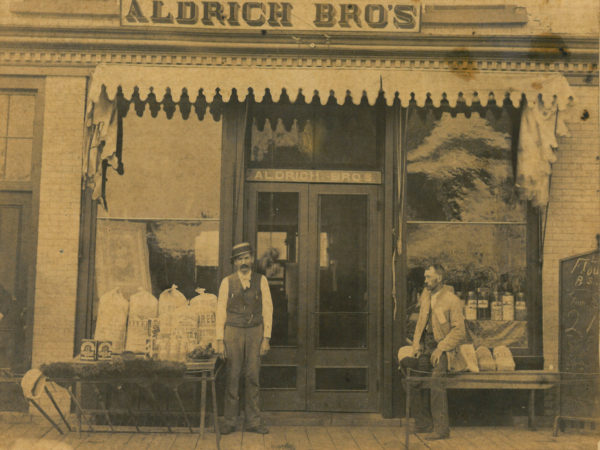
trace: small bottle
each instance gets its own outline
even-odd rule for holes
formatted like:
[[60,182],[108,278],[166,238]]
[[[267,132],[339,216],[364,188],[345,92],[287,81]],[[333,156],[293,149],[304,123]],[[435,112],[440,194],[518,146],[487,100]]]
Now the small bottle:
[[503,320],[508,321],[514,321],[515,317],[514,310],[514,296],[509,292],[505,292],[502,298],[502,312]]
[[477,320],[477,300],[476,295],[474,291],[469,291],[468,293],[467,302],[465,310],[465,316],[466,320]]
[[520,321],[527,321],[527,306],[524,293],[520,291],[517,295],[515,303],[515,320]]
[[491,320],[497,321],[501,321],[503,318],[503,307],[499,292],[495,291],[491,295]]
[[478,289],[477,308],[477,320],[489,320],[490,316],[489,303],[488,294],[488,290],[484,288]]

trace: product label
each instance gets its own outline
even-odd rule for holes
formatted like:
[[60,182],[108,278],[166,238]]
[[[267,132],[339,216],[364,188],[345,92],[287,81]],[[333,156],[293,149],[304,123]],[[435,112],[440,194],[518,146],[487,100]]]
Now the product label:
[[465,310],[465,318],[468,320],[477,320],[477,302],[474,300],[469,300],[467,306]]
[[493,302],[491,308],[491,320],[503,320],[502,304],[499,302]]
[[83,339],[81,344],[80,353],[80,360],[87,361],[94,361],[96,358],[96,341],[87,339]]
[[503,310],[503,320],[514,320],[514,306],[512,305],[504,305]]
[[112,342],[110,341],[100,341],[102,342],[98,342],[97,351],[97,359],[100,360],[111,360],[112,358]]

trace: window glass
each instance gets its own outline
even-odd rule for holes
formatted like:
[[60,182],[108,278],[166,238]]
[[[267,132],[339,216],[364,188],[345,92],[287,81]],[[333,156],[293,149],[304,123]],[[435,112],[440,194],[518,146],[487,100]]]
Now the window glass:
[[430,133],[419,144],[409,150],[407,157],[407,219],[427,221],[462,221],[466,222],[483,221],[522,222],[525,218],[525,206],[518,198],[514,185],[511,146],[511,137],[506,131],[496,129],[485,119],[474,115],[468,119],[462,115],[452,118],[447,112],[440,120],[432,125]]
[[378,119],[377,111],[374,107],[351,106],[343,106],[310,108],[286,107],[277,106],[277,110],[285,117],[278,117],[275,113],[271,114],[268,106],[257,105],[250,119],[250,141],[248,157],[248,166],[252,168],[286,168],[375,170],[381,168],[381,153],[378,147],[378,136],[381,136],[381,123]]
[[11,95],[9,99],[8,128],[8,136],[16,138],[31,138],[33,134],[34,109],[35,105],[35,97],[32,95]]
[[6,137],[8,130],[8,114],[9,96],[0,94],[0,137]]
[[317,318],[319,331],[318,346],[324,348],[364,348],[368,346],[368,306],[367,297],[368,237],[367,233],[368,199],[366,195],[319,195],[319,202],[319,291]]
[[[459,115],[453,118],[445,112],[438,121],[431,116],[414,114],[409,121],[408,134],[406,210],[407,226],[405,232],[407,253],[408,333],[413,331],[418,310],[417,299],[424,286],[424,270],[432,263],[441,263],[446,271],[446,282],[464,302],[468,331],[474,343],[491,347],[503,344],[516,348],[527,347],[526,310],[522,309],[526,287],[527,214],[525,203],[519,200],[514,184],[511,146],[510,123],[505,112],[500,118]],[[502,305],[505,296],[511,307]]]
[[33,130],[35,99],[35,95],[22,95],[0,95],[0,180],[11,181],[31,181]]
[[268,281],[273,303],[273,325],[271,339],[271,346],[296,346],[298,342],[298,331],[299,319],[298,315],[299,301],[299,266],[297,256],[298,250],[297,246],[299,230],[299,194],[295,192],[288,193],[282,192],[258,192],[256,249],[258,270],[265,275]]
[[8,138],[6,144],[6,159],[4,175],[4,180],[15,181],[29,181],[31,178],[31,173],[32,165],[31,161],[32,155],[32,139],[14,139]]
[[153,118],[148,114],[140,118],[131,112],[123,121],[123,160],[125,172],[122,176],[109,169],[106,188],[108,211],[98,208],[96,248],[96,284],[98,296],[118,286],[126,296],[141,287],[148,287],[157,298],[163,290],[176,284],[188,300],[196,295],[198,287],[216,295],[218,288],[217,274],[219,247],[221,141],[221,122],[214,122],[209,116],[202,121],[194,119],[186,120],[176,117],[170,120],[163,116]]

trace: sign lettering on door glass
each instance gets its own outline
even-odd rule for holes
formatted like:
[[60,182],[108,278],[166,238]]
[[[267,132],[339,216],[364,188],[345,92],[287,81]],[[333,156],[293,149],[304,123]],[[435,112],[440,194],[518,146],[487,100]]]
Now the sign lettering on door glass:
[[287,182],[310,183],[336,183],[359,184],[381,184],[381,173],[376,171],[352,171],[330,170],[314,170],[280,169],[248,169],[246,172],[246,181],[269,182]]

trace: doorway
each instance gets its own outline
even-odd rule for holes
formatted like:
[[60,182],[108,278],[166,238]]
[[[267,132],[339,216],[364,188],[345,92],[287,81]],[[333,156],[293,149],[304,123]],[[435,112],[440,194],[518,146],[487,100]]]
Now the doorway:
[[274,308],[271,352],[263,359],[261,374],[263,410],[336,411],[373,412],[377,409],[380,352],[378,342],[380,276],[378,186],[370,185],[308,184],[298,183],[248,183],[247,235],[256,250],[257,266],[266,275],[270,285]]

